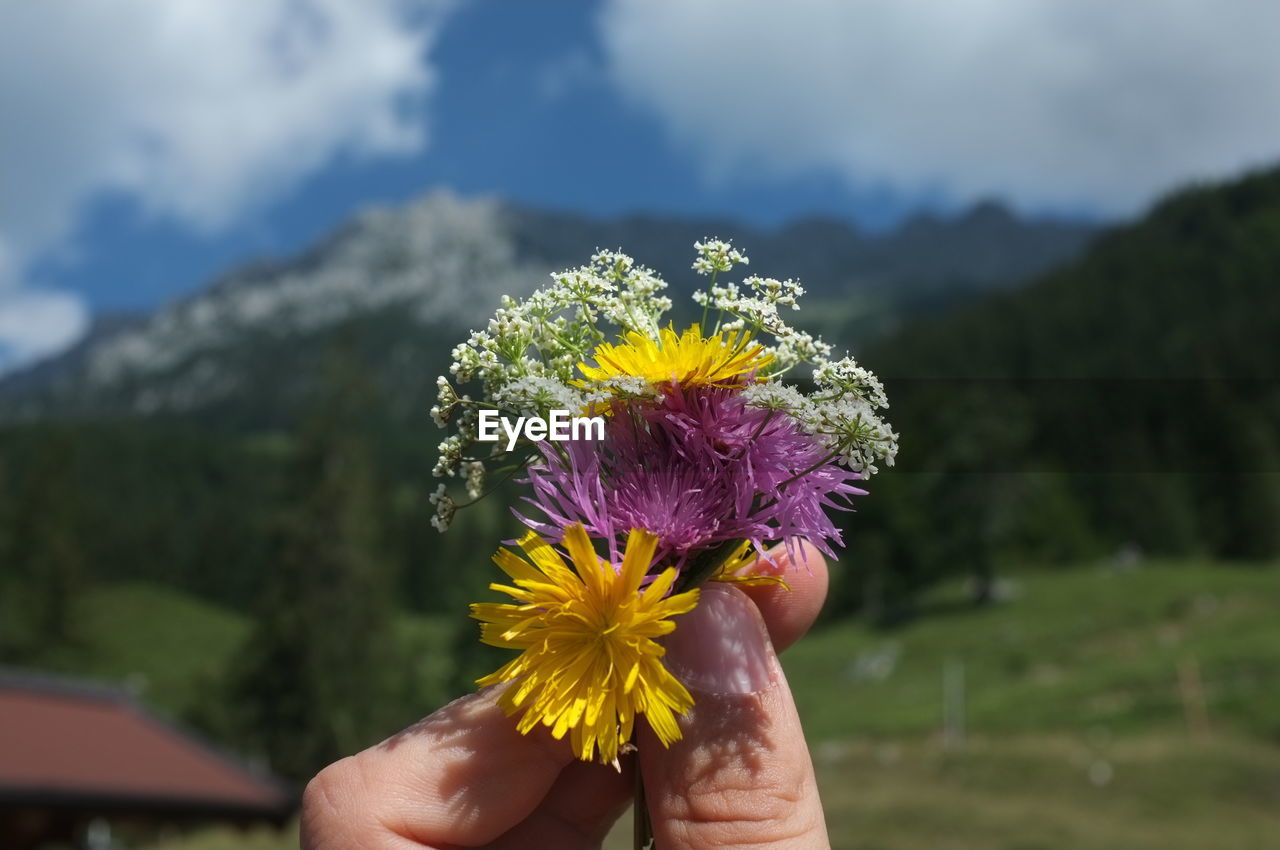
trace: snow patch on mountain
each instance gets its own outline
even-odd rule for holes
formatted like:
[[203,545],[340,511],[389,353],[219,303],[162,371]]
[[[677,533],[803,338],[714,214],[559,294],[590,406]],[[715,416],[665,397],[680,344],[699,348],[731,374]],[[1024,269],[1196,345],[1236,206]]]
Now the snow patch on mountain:
[[[370,208],[313,250],[289,262],[247,267],[232,273],[202,291],[169,304],[147,318],[110,333],[90,338],[51,384],[54,397],[87,399],[124,391],[132,397],[128,407],[140,414],[193,409],[236,392],[243,370],[224,363],[224,355],[247,339],[284,339],[313,333],[380,310],[401,309],[425,325],[445,322],[462,326],[479,325],[490,314],[502,293],[525,294],[545,279],[551,268],[519,259],[503,215],[502,203],[492,199],[464,199],[440,190],[400,208]],[[24,414],[38,416],[43,405],[26,399]]]
[[372,209],[359,214],[354,223],[315,253],[293,265],[267,272],[249,271],[231,277],[203,292],[164,308],[145,324],[102,341],[87,354],[86,371],[91,384],[110,384],[127,377],[166,371],[201,351],[225,346],[229,336],[249,332],[278,336],[309,332],[379,309],[401,304],[425,321],[444,316],[466,320],[490,313],[501,292],[526,290],[548,270],[519,268],[510,239],[502,229],[499,203],[491,200],[462,200],[448,193],[434,193],[400,210]]

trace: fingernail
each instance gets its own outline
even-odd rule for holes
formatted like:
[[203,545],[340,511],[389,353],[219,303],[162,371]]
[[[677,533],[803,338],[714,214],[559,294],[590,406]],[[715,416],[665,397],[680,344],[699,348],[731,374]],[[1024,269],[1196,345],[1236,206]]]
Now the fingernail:
[[784,547],[780,544],[769,549],[763,554],[757,554],[756,559],[746,568],[739,571],[739,575],[780,575],[785,572],[788,564],[787,554]]
[[773,576],[779,576],[786,573],[791,564],[790,553],[785,544],[780,543],[767,550],[765,554],[758,557],[745,572],[746,575]]
[[676,630],[663,640],[667,652],[666,661],[669,669],[688,689],[711,694],[748,694],[765,690],[777,681],[778,663],[762,619],[754,604],[741,592],[733,588],[704,584],[698,605],[693,611],[676,619]]
[[797,538],[789,541],[777,544],[758,557],[742,574],[761,576],[782,576],[797,569],[803,569],[811,573],[812,569],[809,563],[810,551],[804,542]]

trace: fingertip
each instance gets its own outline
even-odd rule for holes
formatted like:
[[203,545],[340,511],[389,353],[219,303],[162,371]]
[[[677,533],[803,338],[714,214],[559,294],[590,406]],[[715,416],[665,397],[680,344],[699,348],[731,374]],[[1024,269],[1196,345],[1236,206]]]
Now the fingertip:
[[820,550],[807,540],[799,540],[791,547],[780,543],[769,551],[771,558],[759,558],[740,571],[744,575],[777,575],[787,583],[787,587],[771,584],[741,587],[759,609],[776,651],[781,652],[803,637],[815,622],[827,595],[829,580],[827,560]]

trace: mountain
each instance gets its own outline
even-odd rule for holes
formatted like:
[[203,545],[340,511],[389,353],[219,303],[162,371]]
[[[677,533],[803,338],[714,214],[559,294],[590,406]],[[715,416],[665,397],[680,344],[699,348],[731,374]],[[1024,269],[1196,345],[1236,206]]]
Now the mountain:
[[[63,356],[0,382],[0,395],[19,418],[49,415],[186,413],[275,392],[288,396],[306,392],[308,384],[305,350],[339,326],[398,319],[403,336],[412,341],[411,331],[446,320],[455,324],[474,324],[492,310],[500,294],[540,279],[547,269],[518,260],[503,233],[500,205],[492,201],[463,202],[442,193],[397,210],[377,209],[365,211],[312,249],[288,261],[244,265],[204,289],[144,317],[99,324],[85,340]],[[396,340],[385,338],[387,357],[399,358]]]
[[620,247],[663,274],[683,293],[697,283],[689,268],[694,240],[710,235],[732,238],[753,257],[751,272],[802,279],[825,329],[854,327],[860,340],[886,331],[907,315],[928,312],[964,294],[1007,287],[1077,254],[1095,233],[1090,226],[1052,221],[1022,221],[997,204],[984,203],[953,219],[921,217],[886,235],[868,235],[841,221],[811,218],[776,231],[760,231],[729,221],[638,216],[606,221],[435,192],[398,209],[369,209],[304,253],[286,261],[248,264],[147,316],[101,320],[81,343],[66,354],[0,381],[4,419],[36,419],[48,416],[198,414],[243,425],[269,424],[290,418],[314,388],[317,358],[338,328],[357,346],[398,415],[418,410],[449,348],[469,328],[483,324],[503,292],[521,296],[542,283],[550,272],[584,262],[595,247]]
[[1254,173],[1228,184],[1191,188],[1168,197],[1140,220],[1102,233],[1084,253],[1017,291],[998,293],[963,306],[944,317],[919,322],[874,347],[884,369],[920,377],[989,376],[1039,378],[1211,379],[1274,382],[1280,374],[1280,168]]

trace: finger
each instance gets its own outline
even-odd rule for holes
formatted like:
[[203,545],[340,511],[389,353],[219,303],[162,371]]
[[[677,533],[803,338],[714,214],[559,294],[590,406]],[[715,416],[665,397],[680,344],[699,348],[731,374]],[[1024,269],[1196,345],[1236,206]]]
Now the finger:
[[683,737],[667,749],[646,726],[641,734],[639,754],[657,845],[667,850],[749,847],[776,850],[812,850],[829,846],[813,769],[795,706],[759,611],[742,591],[721,585],[705,585],[700,603],[692,612],[679,618],[674,632],[666,639],[668,667],[688,686],[696,705],[679,721]]
[[739,572],[744,575],[777,575],[784,579],[791,590],[774,584],[740,587],[758,607],[766,625],[775,650],[782,652],[802,637],[816,620],[827,594],[829,575],[825,556],[809,541],[798,541],[794,550],[794,560],[783,543],[770,550],[771,559],[759,558]]
[[[530,817],[574,758],[567,742],[555,740],[541,726],[526,736],[519,733],[514,722],[497,704],[500,687],[462,697],[387,741],[327,767],[308,785],[303,800],[301,845],[306,850],[405,850],[409,848],[482,847]],[[600,800],[605,811],[587,805],[574,814],[587,832],[612,812],[610,800]]]
[[634,761],[629,757],[622,757],[619,771],[612,766],[576,761],[565,767],[540,805],[522,822],[485,847],[489,850],[528,850],[532,848],[556,848],[560,850],[599,848],[609,830],[630,804],[634,786]]

